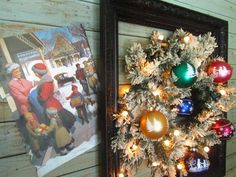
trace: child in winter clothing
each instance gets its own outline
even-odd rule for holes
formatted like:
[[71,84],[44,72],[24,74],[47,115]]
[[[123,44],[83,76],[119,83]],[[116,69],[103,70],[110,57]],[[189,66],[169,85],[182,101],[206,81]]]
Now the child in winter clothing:
[[52,132],[54,133],[54,137],[56,144],[57,148],[60,150],[60,154],[62,155],[66,155],[68,151],[72,150],[74,147],[73,143],[73,139],[72,137],[67,130],[63,125],[62,121],[59,117],[58,114],[57,109],[53,107],[50,107],[46,109],[47,117],[48,117],[50,121],[50,125],[48,129],[47,133]]
[[41,156],[39,152],[40,150],[40,145],[39,138],[40,134],[37,130],[39,129],[40,125],[36,117],[33,113],[29,112],[25,112],[27,113],[24,113],[24,115],[26,122],[26,128],[29,134],[29,138],[31,147],[32,150],[34,155],[38,158],[42,157]]
[[83,95],[78,91],[78,87],[76,85],[72,85],[72,94],[71,92],[70,96],[66,97],[67,100],[70,100],[70,104],[72,108],[76,108],[79,118],[82,119],[82,123],[83,125],[85,120],[88,124],[89,122],[87,116],[87,112],[85,106],[85,100]]

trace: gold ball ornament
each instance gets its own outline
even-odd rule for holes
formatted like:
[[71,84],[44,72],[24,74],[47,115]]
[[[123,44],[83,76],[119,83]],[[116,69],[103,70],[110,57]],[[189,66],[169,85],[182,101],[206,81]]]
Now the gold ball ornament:
[[143,134],[147,137],[151,139],[158,139],[164,136],[168,133],[169,126],[168,119],[159,111],[155,111],[149,111],[147,112],[141,117],[140,122],[140,128]]

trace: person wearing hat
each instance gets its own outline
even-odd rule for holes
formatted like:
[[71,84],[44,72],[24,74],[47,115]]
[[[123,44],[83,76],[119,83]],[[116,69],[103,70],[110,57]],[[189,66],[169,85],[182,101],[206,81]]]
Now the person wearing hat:
[[38,99],[41,103],[43,106],[45,110],[50,107],[53,107],[57,109],[58,113],[62,120],[65,127],[69,130],[71,129],[74,124],[75,120],[75,118],[73,114],[64,108],[57,98],[54,95],[54,85],[52,77],[48,74],[47,68],[45,64],[41,63],[35,63],[37,64],[33,65],[32,70],[35,74],[40,80],[38,83]]
[[90,61],[84,61],[84,66],[86,67],[84,67],[86,79],[87,79],[89,87],[92,89],[94,93],[96,93],[99,82],[98,81],[95,68],[92,62]]
[[79,63],[77,63],[76,66],[77,69],[76,70],[75,77],[76,75],[77,80],[79,80],[81,85],[82,85],[84,91],[87,95],[89,94],[89,90],[87,80],[85,74],[84,68],[81,68]]
[[88,124],[89,122],[87,115],[87,112],[85,106],[85,100],[82,94],[78,91],[78,87],[77,86],[73,84],[72,87],[72,94],[71,92],[70,96],[66,97],[67,100],[70,100],[70,104],[72,108],[76,108],[77,112],[77,113],[79,117],[82,121],[82,123],[83,125],[85,120]]
[[11,96],[12,96],[14,100],[18,111],[21,116],[25,114],[24,113],[29,111],[30,109],[30,105],[28,101],[28,95],[33,86],[32,82],[22,78],[21,76],[21,72],[19,64],[16,63],[6,64],[6,69],[7,73],[11,76],[12,79],[9,81],[8,86],[9,92]]
[[20,65],[16,63],[11,63],[6,65],[6,71],[9,76],[10,74],[11,79],[8,83],[8,87],[9,93],[13,98],[17,108],[17,110],[20,116],[20,119],[17,120],[17,127],[18,125],[20,131],[26,142],[26,143],[29,142],[28,132],[27,131],[25,125],[25,118],[24,114],[28,112],[31,108],[29,103],[28,98],[29,93],[33,86],[32,82],[29,81],[21,77],[22,74],[20,69]]
[[63,125],[62,121],[58,114],[57,109],[53,107],[50,107],[46,109],[47,118],[48,117],[50,121],[50,125],[47,131],[45,132],[48,133],[53,132],[53,133],[57,148],[59,149],[61,155],[65,155],[74,148],[73,139],[72,137],[67,130]]

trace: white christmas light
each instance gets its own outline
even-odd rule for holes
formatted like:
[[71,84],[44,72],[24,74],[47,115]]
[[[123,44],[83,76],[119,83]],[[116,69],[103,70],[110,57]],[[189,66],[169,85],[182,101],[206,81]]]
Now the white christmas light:
[[133,151],[137,150],[138,146],[135,144],[133,144],[132,149]]
[[161,94],[161,93],[160,89],[157,88],[156,90],[152,91],[152,94],[155,96],[157,96]]
[[120,172],[119,177],[124,177],[124,175],[125,174],[121,173]]
[[120,114],[124,117],[127,117],[128,116],[128,112],[126,111],[124,111]]
[[184,38],[184,42],[187,43],[189,43],[190,39],[190,37],[189,36],[185,36]]
[[152,166],[159,166],[160,164],[160,162],[154,162],[153,161]]
[[219,91],[222,96],[226,95],[226,91],[222,89],[222,90]]
[[211,149],[207,146],[205,146],[204,149],[204,151],[208,153],[210,150]]
[[169,147],[171,143],[170,140],[165,140],[164,143],[164,145],[168,147],[168,145]]
[[183,166],[180,162],[178,165],[177,163],[177,167],[179,170],[183,169]]
[[174,134],[175,136],[179,136],[180,135],[180,131],[178,130],[174,130]]
[[158,37],[158,39],[162,41],[164,39],[164,35],[160,34]]

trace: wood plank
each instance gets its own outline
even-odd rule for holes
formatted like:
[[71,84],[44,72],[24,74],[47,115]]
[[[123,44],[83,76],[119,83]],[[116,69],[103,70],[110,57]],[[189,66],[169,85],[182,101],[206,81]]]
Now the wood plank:
[[100,4],[100,0],[81,0],[79,1],[87,2],[91,3]]
[[0,122],[10,121],[14,119],[14,117],[10,115],[12,114],[12,113],[9,106],[7,102],[0,102]]
[[0,157],[5,157],[10,155],[14,155],[24,153],[26,152],[23,140],[16,126],[16,123],[14,122],[10,123],[0,123]]
[[131,47],[133,44],[133,43],[137,42],[135,43],[140,43],[143,47],[147,45],[148,43],[148,38],[141,37],[131,36],[119,35],[118,38],[118,48],[119,46],[118,50],[118,54],[120,59],[124,59],[124,57],[127,53],[127,49]]
[[122,35],[131,36],[135,36],[139,37],[150,38],[151,35],[153,31],[157,31],[159,32],[166,37],[170,36],[173,32],[171,31],[166,30],[158,28],[149,27],[140,25],[134,24],[123,22],[119,22],[118,25],[118,34]]
[[229,64],[236,64],[236,49],[228,49],[228,60]]
[[53,1],[43,0],[38,0],[36,4],[34,1],[22,0],[21,1],[15,0],[10,1],[6,0],[2,0],[4,1],[0,1],[0,15],[1,19],[12,21],[27,22],[27,23],[40,24],[50,25],[57,26],[65,26],[75,22],[80,22],[84,25],[86,29],[98,31],[99,29],[99,4],[91,3],[75,0],[66,1],[62,0]]
[[74,171],[78,171],[81,170],[95,166],[99,165],[101,162],[100,154],[99,152],[101,151],[91,151],[77,157],[66,163],[62,165],[53,171],[46,175],[45,176],[45,177],[49,177],[60,176],[64,174],[70,173]]
[[[203,11],[207,13],[211,12],[216,14],[219,15],[227,17],[234,19],[236,19],[235,13],[236,11],[236,5],[229,3],[226,1],[213,0],[209,1],[201,0],[176,0],[174,1],[182,4],[182,6],[187,6],[192,8],[190,9],[195,9],[198,11]],[[223,9],[225,10],[222,10]]]
[[236,39],[236,34],[229,33],[228,36],[228,48],[231,49],[236,49],[236,41],[235,43]]
[[[31,164],[30,156],[26,154],[24,155],[18,155],[0,159],[0,171],[1,177],[30,177],[37,176],[36,168]],[[100,164],[99,158],[95,158],[98,156],[99,152],[98,147],[96,147],[79,156],[65,164],[61,166],[57,169],[51,172],[50,174],[46,175],[47,177],[51,176],[52,177],[56,176],[60,176],[66,173],[70,173],[74,171],[79,171],[84,169],[93,167],[98,165],[98,161]]]
[[66,174],[65,174],[60,177],[100,177],[102,176],[101,171],[101,166],[96,166],[82,170]]
[[36,168],[33,166],[32,165],[30,161],[30,156],[28,155],[19,155],[17,156],[16,156],[0,159],[0,171],[1,177],[32,177],[36,176]]
[[227,171],[226,170],[226,174],[225,177],[236,177],[236,165],[235,167]]
[[236,69],[233,68],[236,68],[236,64],[231,64],[231,66],[233,69],[233,73],[231,77],[231,80],[236,80]]
[[227,146],[226,151],[226,155],[228,156],[236,152],[236,136],[235,136],[229,140],[227,140],[227,145],[226,148]]
[[236,33],[235,29],[236,27],[236,21],[235,17],[236,17],[235,13],[233,14],[232,10],[231,12],[233,15],[234,16],[230,16],[226,14],[228,12],[226,12],[227,10],[222,9],[224,8],[220,8],[220,11],[213,10],[207,10],[210,8],[203,3],[207,2],[211,4],[212,8],[214,8],[213,4],[211,1],[207,1],[201,0],[202,6],[198,6],[199,1],[195,0],[196,1],[193,3],[189,3],[189,1],[183,0],[161,0],[169,3],[174,4],[178,6],[179,6],[192,10],[200,12],[204,14],[216,17],[228,21],[229,25],[229,32],[232,33]]
[[236,152],[232,154],[230,154],[230,155],[226,157],[226,171],[227,171],[235,167],[236,167],[235,163],[236,165]]
[[230,110],[227,114],[227,118],[233,123],[236,124],[236,116],[235,118],[236,113],[236,109],[234,109]]

